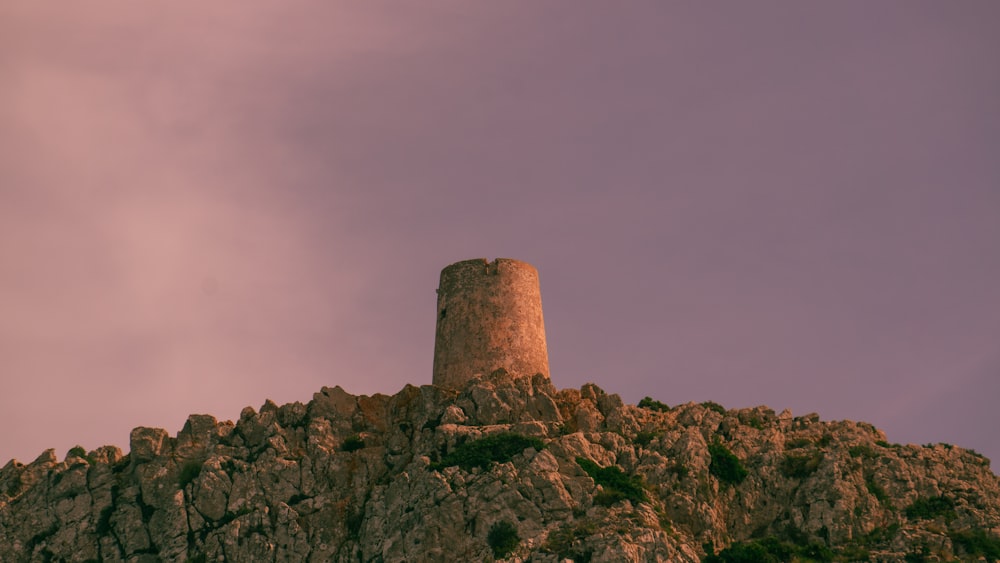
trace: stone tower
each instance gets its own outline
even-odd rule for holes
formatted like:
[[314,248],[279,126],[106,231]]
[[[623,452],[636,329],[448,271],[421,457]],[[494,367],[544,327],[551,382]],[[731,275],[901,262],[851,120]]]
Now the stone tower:
[[527,263],[510,259],[499,258],[492,262],[482,259],[467,260],[451,264],[442,270],[438,289],[437,320],[434,359],[433,381],[435,385],[457,388],[476,374],[488,374],[500,368],[515,376],[549,375],[547,350],[537,269]]

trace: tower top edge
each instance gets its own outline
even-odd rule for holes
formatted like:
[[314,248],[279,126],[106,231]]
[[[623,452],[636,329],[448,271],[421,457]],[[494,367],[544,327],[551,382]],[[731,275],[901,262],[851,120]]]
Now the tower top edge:
[[479,270],[483,272],[491,271],[495,272],[499,270],[501,266],[508,268],[513,268],[522,270],[527,269],[537,272],[536,268],[528,262],[507,258],[496,258],[491,262],[484,258],[479,258],[460,261],[449,265],[442,269],[441,273],[442,277],[462,271],[474,271]]

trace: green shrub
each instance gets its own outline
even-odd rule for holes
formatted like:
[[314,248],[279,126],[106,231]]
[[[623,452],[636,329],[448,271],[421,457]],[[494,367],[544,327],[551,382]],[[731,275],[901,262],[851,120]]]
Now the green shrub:
[[341,446],[341,451],[346,452],[352,452],[361,449],[365,447],[365,443],[363,439],[358,435],[352,435],[345,439]]
[[931,560],[929,556],[931,552],[927,546],[921,546],[919,552],[911,552],[904,555],[904,561],[907,563],[927,563]]
[[437,463],[431,464],[430,468],[435,471],[447,467],[458,466],[467,471],[477,467],[485,469],[493,462],[502,463],[509,461],[516,455],[521,453],[529,447],[541,451],[545,446],[541,440],[512,433],[503,433],[489,436],[462,444],[457,446]]
[[709,473],[717,478],[724,483],[735,485],[742,483],[748,473],[738,458],[723,445],[718,442],[708,445],[711,460],[709,468]]
[[971,529],[967,530],[949,532],[948,534],[954,544],[960,547],[966,554],[978,557],[983,556],[989,561],[995,561],[1000,560],[1000,537],[995,536],[981,529]]
[[758,542],[754,541],[746,543],[736,543],[714,555],[710,555],[703,559],[703,563],[778,563],[782,560],[769,553],[767,549]]
[[593,550],[582,546],[583,540],[597,532],[597,527],[593,522],[585,521],[577,524],[567,524],[550,533],[543,547],[544,551],[558,555],[560,561],[569,559],[577,563],[588,563],[592,558]]
[[939,516],[944,516],[949,520],[956,516],[954,508],[955,504],[953,500],[947,497],[939,496],[925,498],[919,498],[905,509],[906,516],[911,519],[933,519]]
[[838,556],[837,561],[869,561],[871,556],[869,551],[863,547],[857,545],[849,544],[839,548],[837,554]]
[[857,445],[853,446],[850,446],[848,450],[849,455],[853,458],[861,457],[866,458],[870,458],[874,457],[874,453],[870,446],[866,445]]
[[803,560],[809,561],[828,562],[833,561],[834,553],[826,546],[816,543],[808,543],[800,545],[782,541],[775,537],[769,537],[740,543],[736,543],[716,554],[709,553],[702,563],[774,563]]
[[598,506],[609,507],[626,499],[626,496],[619,490],[606,488],[595,494],[593,499],[593,503]]
[[676,475],[678,479],[682,479],[686,478],[689,473],[689,469],[685,466],[679,462],[665,468],[667,471]]
[[488,543],[495,557],[499,559],[504,558],[512,552],[520,544],[520,539],[515,526],[508,521],[504,520],[496,523],[490,528],[487,538]]
[[867,477],[865,482],[867,490],[880,502],[885,502],[888,498],[888,496],[884,489],[876,482],[875,482],[873,477]]
[[75,457],[83,459],[87,461],[91,465],[95,465],[97,461],[94,455],[89,455],[85,449],[81,446],[77,445],[70,449],[67,453],[67,458],[71,457]]
[[668,412],[671,408],[667,405],[657,400],[655,400],[648,396],[646,396],[638,402],[637,407],[660,412]]
[[200,474],[202,467],[202,462],[198,461],[189,461],[182,466],[178,476],[178,481],[180,488],[184,488],[196,478]]
[[626,475],[618,466],[611,466],[603,468],[592,461],[582,457],[577,457],[576,461],[594,481],[597,485],[601,485],[604,491],[595,496],[594,503],[604,506],[609,506],[623,500],[629,500],[634,504],[648,501],[646,494],[639,477]]
[[715,402],[711,401],[706,401],[701,403],[701,407],[702,406],[723,415],[728,411],[721,405]]
[[796,479],[803,479],[813,474],[817,470],[823,459],[823,454],[817,451],[809,455],[800,456],[786,455],[781,464],[781,471],[786,477]]
[[877,527],[861,538],[861,543],[866,546],[870,547],[885,544],[894,539],[898,533],[901,527],[899,523],[893,523],[886,527]]
[[652,440],[659,436],[659,432],[639,431],[633,441],[635,444],[644,447],[648,446]]
[[803,437],[787,440],[785,443],[785,449],[796,449],[808,446],[812,444],[812,439]]

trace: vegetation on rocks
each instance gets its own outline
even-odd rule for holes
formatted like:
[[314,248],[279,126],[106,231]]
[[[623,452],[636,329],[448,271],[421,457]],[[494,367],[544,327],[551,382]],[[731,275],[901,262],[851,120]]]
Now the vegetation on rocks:
[[917,498],[911,505],[906,508],[905,513],[908,518],[917,519],[932,519],[942,516],[951,519],[955,517],[955,503],[952,499],[942,496],[935,496],[927,498]]
[[359,450],[364,448],[365,444],[364,440],[359,436],[355,434],[346,438],[341,446],[341,451],[347,452],[351,452]]
[[738,458],[727,448],[721,442],[714,442],[708,446],[709,453],[711,457],[711,462],[709,468],[709,473],[717,478],[724,483],[732,485],[738,485],[747,477],[748,472]]
[[982,557],[991,562],[1000,561],[1000,536],[991,534],[981,529],[968,529],[949,532],[948,535],[952,541],[961,551],[963,555],[976,558]]
[[533,448],[538,451],[544,449],[544,444],[540,439],[528,437],[513,433],[502,433],[475,440],[462,443],[442,458],[440,462],[431,465],[432,469],[438,470],[452,466],[458,466],[464,470],[469,471],[476,467],[484,469],[493,463],[505,463],[528,448]]
[[74,447],[62,461],[50,449],[28,464],[12,461],[0,469],[0,561],[326,561],[529,560],[535,563],[629,561],[696,563],[702,561],[960,561],[1000,559],[1000,483],[985,459],[959,447],[890,445],[870,424],[777,413],[766,407],[727,410],[712,403],[686,403],[669,408],[651,399],[633,407],[594,385],[558,390],[545,377],[521,378],[495,374],[475,379],[459,390],[409,385],[394,395],[354,396],[339,388],[324,388],[308,402],[246,408],[235,423],[193,414],[175,436],[151,427],[132,430],[129,454],[109,445],[86,454]]
[[503,520],[494,524],[490,529],[487,537],[487,541],[495,558],[503,558],[510,554],[518,546],[520,539],[516,527],[509,521]]
[[799,545],[773,537],[769,537],[761,539],[735,543],[716,554],[709,554],[703,559],[703,563],[780,563],[792,561],[801,561],[830,562],[835,560],[835,555],[832,550],[819,543],[807,543],[803,545]]
[[595,484],[600,486],[604,489],[593,498],[596,505],[609,506],[623,500],[628,500],[634,503],[646,502],[648,499],[642,485],[641,479],[635,476],[626,475],[618,466],[601,467],[589,460],[582,457],[577,457],[575,462],[594,480]]
[[787,477],[794,479],[801,479],[806,478],[815,472],[818,468],[823,459],[823,454],[820,450],[812,453],[804,455],[786,455],[782,461],[781,468],[782,473]]
[[646,396],[638,402],[637,406],[640,408],[644,408],[649,410],[661,412],[668,412],[671,408],[661,401],[655,400],[648,396]]

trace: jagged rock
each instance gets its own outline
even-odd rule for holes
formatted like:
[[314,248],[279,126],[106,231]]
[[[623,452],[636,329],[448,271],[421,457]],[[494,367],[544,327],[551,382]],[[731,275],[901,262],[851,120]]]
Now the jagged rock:
[[[258,412],[248,406],[235,424],[193,414],[174,438],[161,429],[137,428],[131,432],[129,456],[110,446],[84,454],[74,448],[61,463],[51,449],[26,466],[13,460],[0,470],[0,561],[384,561],[491,560],[490,531],[500,526],[518,535],[508,561],[700,561],[710,549],[771,537],[802,549],[824,550],[837,560],[903,561],[907,555],[935,560],[978,560],[983,549],[964,539],[975,536],[1000,550],[1000,484],[981,455],[948,445],[904,446],[886,443],[884,434],[866,423],[821,421],[815,414],[797,417],[763,407],[728,411],[712,403],[639,409],[589,383],[580,389],[556,390],[545,376],[513,377],[501,371],[474,379],[461,389],[409,385],[395,395],[352,396],[339,387],[324,388],[307,404],[266,402]],[[506,440],[510,432],[543,444],[503,453],[494,462],[453,461],[478,439]]]
[[169,436],[166,430],[157,428],[139,427],[132,430],[130,437],[130,454],[132,459],[136,462],[140,462],[151,461],[163,453],[164,448],[169,442]]

